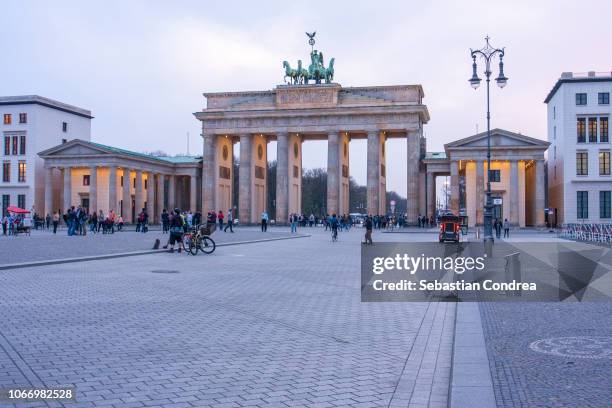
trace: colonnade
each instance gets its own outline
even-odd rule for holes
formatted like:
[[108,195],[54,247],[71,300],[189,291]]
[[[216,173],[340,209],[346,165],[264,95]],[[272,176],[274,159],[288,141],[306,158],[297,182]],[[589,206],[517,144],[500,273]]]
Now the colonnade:
[[[163,209],[172,209],[176,207],[193,211],[197,211],[197,182],[196,175],[191,176],[167,174],[151,170],[126,166],[100,166],[96,165],[82,166],[59,165],[46,167],[44,200],[45,212],[51,214],[60,209],[64,212],[72,206],[81,205],[83,199],[87,199],[89,213],[103,211],[106,216],[111,209],[127,223],[133,223],[135,216],[145,207],[151,221],[158,222]],[[61,172],[63,181],[58,198],[53,188],[54,173]],[[179,185],[184,184],[184,178],[189,178],[189,191]],[[181,193],[177,195],[177,184]]]
[[[217,210],[226,210],[236,204],[230,189],[224,187],[225,181],[222,175],[232,169],[233,143],[240,142],[238,216],[241,222],[256,223],[261,219],[261,214],[267,207],[266,175],[267,171],[267,142],[276,140],[277,157],[275,206],[277,214],[268,214],[279,223],[286,223],[290,213],[301,213],[302,144],[306,140],[327,140],[327,187],[326,210],[328,214],[349,214],[349,144],[352,138],[367,138],[367,210],[369,214],[387,214],[386,191],[386,141],[390,135],[386,130],[374,129],[359,132],[335,130],[322,134],[283,131],[272,133],[246,133],[230,135],[203,134],[202,201],[202,211]],[[408,220],[416,220],[419,213],[419,184],[421,131],[393,131],[393,137],[407,137]]]

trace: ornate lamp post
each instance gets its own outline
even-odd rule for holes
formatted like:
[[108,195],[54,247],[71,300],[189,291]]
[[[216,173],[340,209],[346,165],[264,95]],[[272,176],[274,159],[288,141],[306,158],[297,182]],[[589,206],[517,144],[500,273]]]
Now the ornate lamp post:
[[477,74],[477,66],[476,59],[478,55],[483,58],[485,62],[485,72],[487,88],[487,177],[486,200],[484,207],[484,237],[485,245],[493,243],[492,224],[492,210],[490,177],[491,173],[491,143],[490,120],[490,77],[492,73],[491,68],[491,63],[495,56],[499,55],[499,75],[495,80],[500,88],[504,88],[507,83],[508,78],[504,76],[503,67],[503,58],[505,54],[505,48],[498,49],[491,46],[489,42],[490,37],[486,36],[486,45],[481,49],[474,50],[470,49],[471,55],[473,62],[472,66],[473,70],[472,78],[468,81],[475,90],[479,87],[481,80]]

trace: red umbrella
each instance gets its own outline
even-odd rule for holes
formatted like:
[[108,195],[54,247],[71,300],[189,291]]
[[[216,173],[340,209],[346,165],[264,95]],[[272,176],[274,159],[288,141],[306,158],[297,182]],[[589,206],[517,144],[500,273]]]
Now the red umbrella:
[[7,209],[8,212],[10,212],[18,214],[29,214],[30,212],[30,211],[14,206],[8,206]]

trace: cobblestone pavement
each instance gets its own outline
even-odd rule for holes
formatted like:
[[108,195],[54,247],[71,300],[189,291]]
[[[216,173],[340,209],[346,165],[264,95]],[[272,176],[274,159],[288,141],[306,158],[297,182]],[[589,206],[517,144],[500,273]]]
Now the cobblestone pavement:
[[[317,229],[312,237],[220,248],[212,255],[162,254],[0,271],[0,385],[77,386],[77,402],[64,405],[83,407],[103,406],[122,407],[158,406],[171,407],[232,407],[245,406],[372,407],[377,406],[446,407],[455,305],[418,303],[360,303],[359,243],[362,230],[341,234],[338,243],[331,243],[329,234]],[[385,241],[436,238],[421,234],[387,234]],[[374,239],[384,239],[380,233],[375,233]]]
[[[156,238],[159,238],[163,245],[168,241],[168,235],[158,230],[151,230],[145,234],[128,231],[124,231],[113,234],[93,234],[89,233],[85,236],[67,236],[65,229],[60,231],[55,235],[45,230],[32,231],[31,236],[22,235],[14,236],[0,236],[0,265],[25,262],[119,253],[151,249]],[[283,237],[291,235],[286,228],[271,228],[264,234],[256,227],[241,227],[236,229],[234,234],[217,231],[213,237],[216,242],[221,243]],[[303,230],[308,232],[308,228]]]
[[[480,307],[497,405],[503,407],[610,407],[610,385],[612,381],[612,354],[605,358],[580,358],[541,353],[530,348],[530,344],[537,340],[561,337],[583,337],[596,338],[607,337],[607,349],[612,352],[612,303],[481,303]],[[581,347],[581,352],[590,352],[588,347]]]

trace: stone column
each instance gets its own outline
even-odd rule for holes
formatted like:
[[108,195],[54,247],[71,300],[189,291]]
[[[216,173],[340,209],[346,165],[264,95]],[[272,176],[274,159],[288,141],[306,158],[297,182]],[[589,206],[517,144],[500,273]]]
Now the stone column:
[[436,190],[434,173],[430,172],[427,172],[426,175],[427,200],[427,217],[435,216],[435,206]]
[[285,225],[288,221],[289,188],[289,160],[288,133],[285,132],[277,133],[277,158],[276,181],[276,212],[275,217],[277,224]]
[[157,205],[155,218],[157,222],[161,222],[160,215],[165,207],[165,175],[161,174],[157,174]]
[[368,214],[374,215],[378,213],[379,207],[380,185],[380,160],[379,131],[369,131],[367,134],[367,210]]
[[334,214],[338,214],[339,209],[338,205],[339,195],[339,132],[332,132],[328,134],[328,143],[327,188],[327,213],[331,215]]
[[193,176],[190,176],[190,212],[195,213],[197,209],[197,198],[196,194],[197,190],[197,180],[195,175],[191,175]]
[[420,158],[420,141],[421,131],[416,131],[408,132],[407,137],[407,220],[410,226],[417,224],[417,218],[419,214],[418,210],[419,195],[418,181]]
[[[510,176],[509,199],[510,210],[509,213],[510,215],[509,220],[512,226],[519,226],[519,198],[518,165],[518,160],[510,160]],[[539,184],[537,187],[543,190],[544,186]]]
[[176,203],[175,199],[176,197],[176,178],[174,175],[170,175],[168,181],[169,181],[168,186],[168,211],[170,212],[174,211],[174,208],[176,208]]
[[[240,135],[240,152],[239,175],[239,222],[244,225],[251,223],[251,168],[252,146],[251,135],[247,134]],[[208,211],[204,206],[203,211]]]
[[459,215],[459,206],[460,202],[459,197],[459,172],[458,161],[451,161],[450,166],[451,175],[450,180],[451,186],[451,195],[450,204],[451,210],[455,215]]
[[[386,132],[379,132],[379,151],[378,155],[379,159],[379,197],[378,214],[385,215],[387,210],[386,195],[386,150]],[[417,173],[417,190],[418,188],[418,171]],[[417,196],[418,198],[418,191]],[[418,207],[418,200],[417,205]]]
[[50,167],[45,169],[45,181],[44,208],[44,212],[43,217],[47,214],[53,215],[54,212],[53,207],[53,168]]
[[122,198],[123,206],[121,215],[125,223],[132,223],[131,208],[132,203],[131,192],[131,183],[132,185],[131,176],[131,169],[123,167],[123,189]]
[[478,160],[476,163],[476,219],[475,225],[484,225],[484,164],[484,160]]
[[71,167],[64,167],[63,172],[63,198],[64,202],[62,211],[65,213],[71,206],[72,201],[71,192],[71,180],[72,182],[71,174]]
[[155,202],[155,185],[154,174],[150,170],[147,174],[146,205],[146,210],[149,217],[149,222],[154,224]]
[[90,174],[89,197],[89,212],[92,213],[97,212],[98,208],[97,207],[97,166],[90,166]]
[[339,198],[338,202],[339,209],[339,213],[348,215],[350,211],[350,194],[349,189],[350,185],[349,162],[349,154],[350,150],[349,146],[350,142],[350,137],[348,132],[342,132],[340,136],[338,145],[339,155]]
[[142,170],[138,169],[135,173],[136,182],[135,183],[135,214],[137,218],[138,216],[144,206],[143,185],[143,174]]
[[105,212],[110,212],[112,209],[117,215],[118,211],[117,188],[117,166],[109,166],[109,192],[108,207]]
[[219,210],[214,208],[216,203],[215,198],[216,186],[215,173],[216,165],[215,161],[216,151],[216,135],[208,134],[203,136],[203,156],[202,179],[202,211],[205,215],[209,210]]
[[545,226],[544,217],[545,195],[544,186],[545,188],[544,173],[544,160],[535,160],[535,174],[536,180],[535,187],[535,213],[536,211],[535,219],[537,227],[541,227]]

